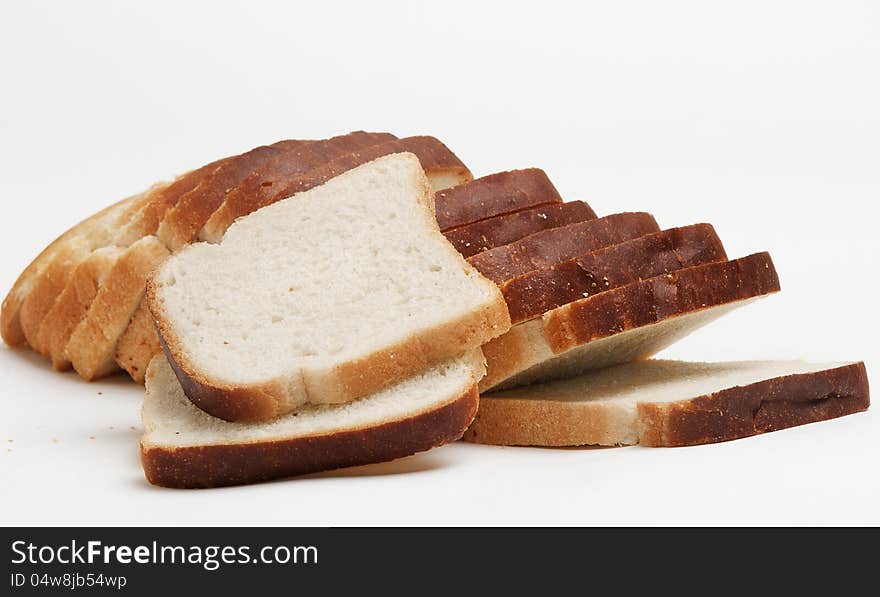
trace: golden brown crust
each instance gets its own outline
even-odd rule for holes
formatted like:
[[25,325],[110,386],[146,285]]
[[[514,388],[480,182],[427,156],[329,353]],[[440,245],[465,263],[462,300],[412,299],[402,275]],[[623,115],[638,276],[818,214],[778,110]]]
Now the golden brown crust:
[[544,205],[562,202],[562,198],[543,170],[536,168],[507,171],[488,175],[459,186],[437,192],[435,197],[437,220],[442,231],[446,231],[491,217]]
[[141,444],[141,459],[147,480],[152,484],[175,488],[205,488],[254,483],[328,470],[388,461],[431,449],[458,439],[473,419],[478,403],[478,390],[473,386],[461,396],[437,408],[404,419],[366,428],[284,440],[253,443],[177,448]]
[[66,348],[67,357],[81,377],[90,381],[111,373],[116,367],[114,357],[117,343],[135,312],[143,295],[146,277],[168,256],[167,250],[159,240],[151,235],[132,245],[118,260],[97,293],[86,316],[73,332]]
[[152,358],[162,350],[152,317],[147,304],[143,298],[131,321],[116,346],[115,360],[118,366],[127,372],[136,383],[143,384],[147,367]]
[[596,219],[596,214],[587,204],[581,201],[549,204],[508,214],[504,214],[485,219],[443,232],[446,237],[465,258],[490,249],[513,242],[531,234],[541,231],[584,221]]
[[498,284],[508,305],[513,325],[540,316],[546,312],[571,302],[635,282],[678,270],[706,263],[725,261],[727,257],[721,242],[710,224],[699,224],[691,226],[670,229],[606,247],[548,267],[532,271]]
[[484,275],[498,284],[525,273],[577,257],[597,249],[660,231],[652,215],[641,212],[617,214],[538,232],[511,243],[482,252],[469,258],[468,262]]
[[218,243],[227,228],[238,218],[246,215],[264,206],[315,187],[344,172],[380,157],[394,153],[409,152],[417,156],[428,177],[434,170],[443,173],[455,172],[463,181],[472,178],[464,164],[447,147],[434,137],[421,136],[389,141],[344,152],[328,163],[324,157],[303,155],[281,161],[245,180],[234,191],[229,193],[221,206],[215,211],[202,229],[200,239]]
[[840,417],[866,410],[870,407],[869,383],[864,363],[859,362],[823,371],[778,377],[748,385],[726,389],[719,392],[676,403],[640,404],[638,408],[640,443],[647,446],[666,447],[686,446],[722,442]]

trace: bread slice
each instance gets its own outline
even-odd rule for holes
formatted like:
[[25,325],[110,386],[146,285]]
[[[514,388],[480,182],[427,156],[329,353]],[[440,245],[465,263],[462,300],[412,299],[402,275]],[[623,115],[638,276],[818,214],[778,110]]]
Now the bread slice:
[[480,390],[505,389],[537,382],[574,376],[588,371],[647,358],[724,314],[756,298],[779,291],[779,280],[769,254],[761,253],[740,259],[691,267],[631,284],[570,303],[545,313],[541,318],[514,325],[510,331],[486,344],[483,349],[487,362],[487,376],[481,381]]
[[73,331],[86,315],[93,299],[119,257],[124,253],[124,249],[117,247],[104,247],[96,250],[75,269],[63,291],[40,325],[36,341],[33,347],[36,351],[50,358],[53,368],[59,371],[67,370],[71,366],[65,351],[68,342]]
[[199,231],[212,214],[223,202],[227,194],[254,175],[264,174],[274,163],[283,162],[286,168],[299,167],[304,173],[344,154],[372,145],[396,139],[394,135],[387,133],[372,133],[357,131],[328,139],[311,141],[287,140],[267,146],[261,146],[227,161],[196,187],[181,197],[177,203],[169,209],[158,228],[157,235],[173,253],[195,239]]
[[469,258],[468,262],[484,275],[499,284],[530,271],[550,266],[579,256],[594,250],[657,232],[661,230],[652,215],[641,212],[616,214],[593,220],[572,224],[535,233],[514,242],[482,252]]
[[599,249],[573,259],[527,273],[502,282],[499,286],[506,300],[513,324],[530,320],[562,305],[644,279],[707,263],[726,261],[727,257],[721,242],[710,224],[697,224],[691,226],[669,229]]
[[472,181],[462,186],[454,187],[437,192],[435,198],[437,219],[441,230],[445,231],[491,217],[544,205],[562,202],[562,198],[544,171],[536,168],[495,173]]
[[143,384],[147,367],[154,356],[162,352],[152,315],[149,310],[147,301],[142,299],[130,322],[117,343],[114,359],[116,363],[121,369],[125,370],[136,383]]
[[727,441],[834,418],[866,410],[870,404],[868,382],[864,363],[816,364],[801,362],[773,362],[694,363],[656,360],[622,365],[573,378],[482,395],[477,417],[465,435],[465,440],[483,444],[540,446],[619,445],[684,446]]
[[596,219],[596,213],[583,201],[573,201],[565,203],[555,203],[488,218],[444,232],[446,237],[465,258],[469,257],[486,250],[510,243],[537,232],[584,221]]
[[433,217],[430,189],[417,156],[395,153],[346,172],[323,185],[264,208],[231,226],[220,245],[203,243],[189,246],[164,263],[150,282],[147,295],[166,353],[191,400],[203,410],[226,420],[258,420],[271,418],[313,404],[349,402],[422,370],[429,365],[478,346],[509,329],[509,317],[500,291],[467,263],[442,236]]
[[418,157],[433,191],[472,180],[471,173],[453,152],[434,137],[423,136],[406,138],[370,146],[342,155],[318,168],[304,169],[299,161],[287,158],[270,160],[264,168],[248,177],[233,191],[227,194],[221,206],[212,214],[199,233],[199,239],[207,242],[218,243],[227,229],[237,218],[247,215],[260,208],[286,198],[293,194],[311,189],[344,172],[383,156],[403,152],[411,152]]
[[238,423],[219,420],[196,408],[187,398],[171,367],[161,354],[149,364],[142,414],[145,431],[141,444],[141,459],[147,480],[156,485],[178,488],[200,488],[253,483],[325,470],[388,461],[430,449],[458,439],[472,421],[478,405],[477,382],[484,370],[482,358],[478,349],[464,357],[442,363],[374,394],[344,405],[312,406],[298,413],[286,415],[267,423]]
[[146,277],[169,255],[167,249],[155,236],[148,236],[138,241],[126,250],[116,261],[112,269],[98,290],[85,316],[72,333],[65,349],[66,356],[80,376],[87,380],[93,380],[118,370],[114,359],[117,341],[128,325],[138,306],[143,295]]

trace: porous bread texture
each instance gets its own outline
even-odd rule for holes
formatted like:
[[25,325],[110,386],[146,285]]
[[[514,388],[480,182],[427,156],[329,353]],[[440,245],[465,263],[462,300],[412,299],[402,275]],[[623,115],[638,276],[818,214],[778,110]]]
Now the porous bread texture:
[[289,412],[308,404],[347,402],[373,392],[451,356],[480,345],[509,329],[509,315],[498,288],[466,263],[441,234],[433,217],[430,191],[418,159],[412,154],[394,154],[363,165],[311,190],[262,209],[232,225],[220,245],[201,243],[188,247],[164,263],[149,283],[148,300],[167,354],[191,400],[203,410],[226,420],[261,420]]
[[745,305],[753,299],[779,291],[779,281],[769,254],[762,253],[735,260],[705,264],[636,282],[561,306],[546,313],[542,317],[514,325],[508,332],[483,346],[489,370],[480,385],[481,392],[508,388],[577,375],[588,371],[649,357],[733,309]]
[[478,415],[463,439],[470,442],[505,445],[558,446],[598,445],[610,446],[623,445],[678,446],[725,441],[845,415],[867,409],[869,404],[868,381],[863,363],[814,364],[798,361],[703,363],[655,360],[621,365],[572,378],[531,385],[482,395]]
[[222,421],[196,408],[188,399],[164,355],[157,355],[149,364],[142,415],[145,430],[141,444],[142,462],[147,479],[152,483],[170,487],[207,487],[255,482],[323,470],[390,460],[429,449],[459,438],[472,420],[477,407],[476,383],[485,370],[482,356],[478,349],[461,357],[441,363],[369,396],[341,405],[312,405],[294,414],[284,415],[269,422],[249,423]]

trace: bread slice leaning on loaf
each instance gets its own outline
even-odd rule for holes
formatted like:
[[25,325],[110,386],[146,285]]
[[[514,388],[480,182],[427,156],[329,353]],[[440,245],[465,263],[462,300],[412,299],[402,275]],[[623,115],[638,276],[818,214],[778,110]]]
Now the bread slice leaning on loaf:
[[536,382],[575,376],[588,371],[648,358],[694,331],[732,310],[760,297],[779,291],[779,280],[769,254],[761,253],[736,260],[704,264],[639,281],[558,307],[538,318],[515,325],[505,334],[487,343],[483,348],[487,361],[487,374],[480,384],[481,392],[527,385]]
[[145,431],[141,443],[141,458],[146,478],[155,485],[177,488],[201,488],[252,483],[332,469],[388,461],[420,452],[457,440],[472,421],[478,405],[477,382],[485,370],[482,356],[478,349],[462,357],[441,363],[374,394],[348,404],[316,406],[263,423],[238,423],[219,420],[198,409],[187,399],[173,371],[164,356],[158,354],[149,365],[142,414]]
[[636,445],[673,447],[721,442],[830,419],[866,410],[870,403],[868,381],[864,363],[824,364],[782,361],[706,363],[651,360],[609,368],[569,379],[543,383],[482,395],[478,414],[463,439],[476,443],[531,446]]
[[148,285],[148,299],[165,351],[191,401],[208,413],[227,420],[264,420],[299,409],[305,405],[348,402],[371,393],[448,358],[477,347],[509,329],[509,315],[499,289],[470,266],[440,234],[432,209],[432,195],[418,158],[411,154],[392,154],[346,172],[323,185],[264,208],[234,223],[220,244],[192,244],[163,263]]

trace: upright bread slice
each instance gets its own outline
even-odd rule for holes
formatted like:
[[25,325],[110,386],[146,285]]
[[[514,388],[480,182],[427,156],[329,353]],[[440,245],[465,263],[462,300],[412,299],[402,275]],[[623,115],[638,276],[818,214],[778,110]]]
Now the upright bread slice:
[[28,336],[35,338],[43,317],[52,307],[76,265],[95,248],[105,245],[120,222],[127,218],[139,196],[133,196],[119,202],[82,221],[62,234],[39,254],[20,275],[5,298],[0,313],[0,331],[5,342],[11,346],[29,343]]
[[467,264],[441,234],[433,217],[431,192],[418,158],[412,154],[392,154],[346,172],[323,185],[261,209],[231,226],[220,245],[202,243],[189,246],[165,262],[149,282],[148,299],[167,355],[190,399],[203,410],[226,420],[261,420],[291,412],[305,405],[348,402],[416,373],[437,362],[476,347],[509,329],[509,316],[499,289]]
[[574,376],[588,371],[648,358],[695,330],[753,299],[779,291],[779,281],[770,256],[764,252],[740,259],[691,267],[631,284],[570,303],[545,313],[541,318],[514,325],[509,332],[483,346],[488,371],[480,386],[481,392],[514,387],[547,380]]
[[472,181],[468,183],[437,192],[435,199],[438,224],[443,232],[487,218],[544,205],[562,202],[562,198],[543,170],[535,168],[495,173]]
[[169,209],[158,228],[157,235],[173,253],[195,239],[199,231],[212,214],[223,202],[226,195],[255,174],[265,172],[274,162],[283,161],[286,168],[301,166],[302,172],[317,167],[342,155],[368,146],[396,139],[394,135],[387,133],[372,133],[357,131],[329,139],[310,141],[286,140],[267,146],[259,147],[227,161],[196,187],[181,197],[177,203]]
[[162,352],[155,326],[146,300],[142,299],[130,322],[117,343],[114,359],[116,363],[121,369],[125,370],[136,383],[143,384],[148,364],[154,356]]
[[65,354],[79,375],[87,380],[93,380],[118,370],[114,359],[117,342],[133,316],[143,295],[146,277],[169,255],[167,249],[155,236],[148,236],[136,242],[118,258],[94,298],[86,315],[73,331],[65,349]]
[[464,357],[438,364],[427,370],[376,393],[349,404],[312,406],[298,413],[286,415],[266,423],[239,423],[219,420],[196,408],[188,399],[165,357],[159,354],[149,365],[142,415],[145,431],[141,444],[141,458],[147,480],[156,485],[178,488],[200,488],[253,483],[325,470],[388,461],[430,449],[458,439],[473,419],[478,403],[477,383],[484,370],[482,358],[478,349]]
[[530,271],[543,268],[568,260],[595,250],[659,231],[659,227],[652,215],[641,212],[616,214],[593,220],[572,224],[535,233],[514,242],[482,252],[469,258],[468,262],[484,275],[499,284]]
[[726,441],[834,418],[866,410],[870,404],[868,381],[864,363],[832,364],[814,364],[802,362],[773,362],[695,363],[657,360],[626,364],[568,379],[481,395],[479,411],[464,439],[471,442],[501,445],[550,446],[605,445],[685,446]]
[[[488,218],[444,232],[446,237],[465,258],[469,257],[486,250],[510,243],[537,232],[584,221],[596,219],[596,213],[582,200],[564,203],[555,203]],[[471,184],[466,184],[461,187],[466,189]]]
[[403,152],[411,152],[418,157],[433,191],[469,181],[473,176],[456,155],[436,138],[423,136],[406,138],[373,145],[342,155],[318,168],[304,168],[302,161],[278,157],[267,162],[264,168],[248,177],[234,190],[228,194],[220,207],[212,214],[199,233],[199,240],[215,243],[219,242],[226,230],[237,218],[247,215],[260,208],[322,184],[339,174],[383,156]]
[[117,260],[125,250],[118,247],[103,247],[92,252],[74,271],[63,291],[40,325],[37,339],[33,348],[51,359],[53,368],[62,371],[70,368],[70,363],[66,356],[65,350],[70,337],[76,327],[87,314],[92,301]]
[[725,261],[727,257],[721,242],[710,224],[697,224],[690,226],[665,230],[599,249],[569,260],[506,280],[499,285],[507,303],[513,324],[526,321],[565,304],[641,280],[706,263]]

